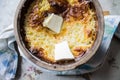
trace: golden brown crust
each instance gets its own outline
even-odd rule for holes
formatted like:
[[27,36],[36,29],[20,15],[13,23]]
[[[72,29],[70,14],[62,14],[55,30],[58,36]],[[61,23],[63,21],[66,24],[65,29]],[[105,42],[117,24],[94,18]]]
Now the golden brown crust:
[[69,18],[72,17],[78,19],[82,19],[86,17],[89,13],[88,11],[89,5],[89,1],[85,1],[85,0],[80,1],[73,6],[69,5],[69,3],[65,0],[48,0],[48,1],[50,5],[50,9],[44,11],[40,13],[39,8],[39,4],[37,1],[34,7],[33,8],[32,10],[31,8],[31,12],[29,16],[29,21],[31,26],[35,26],[42,25],[42,23],[45,17],[50,13],[54,13],[60,15],[65,19],[63,20],[68,20],[69,22]]
[[[96,41],[97,31],[97,24],[95,12],[93,9],[90,9],[89,2],[85,0],[72,0],[75,1],[73,5],[69,4],[68,4],[70,0],[47,0],[43,0],[43,2],[39,2],[39,0],[36,1],[36,2],[31,8],[28,12],[25,23],[26,38],[25,39],[28,44],[27,45],[32,54],[36,56],[42,60],[47,61],[45,62],[55,63],[54,56],[54,45],[65,40],[68,41],[69,45],[70,48],[75,58],[79,57],[80,55],[85,53],[87,50],[91,48],[94,43],[95,39]],[[43,27],[42,25],[44,18],[50,13],[54,13],[63,17],[64,19],[63,25],[61,30],[60,34],[56,34],[47,28]],[[64,8],[59,11],[57,10],[60,8]],[[43,6],[44,5],[46,6]]]

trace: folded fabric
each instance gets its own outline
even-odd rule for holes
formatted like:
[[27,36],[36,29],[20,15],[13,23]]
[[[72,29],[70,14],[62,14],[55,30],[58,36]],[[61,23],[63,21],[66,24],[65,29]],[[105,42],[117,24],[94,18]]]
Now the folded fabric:
[[[5,80],[10,80],[15,77],[16,72],[17,68],[18,56],[17,52],[15,50],[14,44],[15,40],[14,36],[13,25],[11,25],[9,26],[1,32],[0,33],[0,74],[4,76],[7,79]],[[105,19],[105,32],[103,40],[99,50],[96,54],[100,54],[99,55],[95,55],[94,58],[93,58],[88,62],[84,65],[80,66],[77,68],[73,70],[60,72],[56,74],[65,75],[74,75],[86,73],[96,69],[96,67],[98,67],[101,63],[102,61],[103,63],[103,59],[106,54],[106,52],[109,47],[111,40],[116,29],[120,20],[120,16],[106,16]],[[24,55],[21,50],[21,55],[24,56]],[[26,59],[27,61],[27,58]],[[44,69],[43,70],[44,72]]]
[[6,28],[1,32],[0,33],[0,74],[4,77],[5,77],[6,80],[10,80],[15,77],[17,67],[18,57],[16,50],[15,52],[14,44],[15,40],[14,35],[13,25],[11,25]]

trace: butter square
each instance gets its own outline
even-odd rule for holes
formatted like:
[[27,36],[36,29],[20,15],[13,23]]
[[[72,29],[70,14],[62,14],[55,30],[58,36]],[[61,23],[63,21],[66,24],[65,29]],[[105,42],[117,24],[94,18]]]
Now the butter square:
[[62,27],[63,19],[61,16],[56,15],[53,13],[51,14],[49,14],[48,17],[46,17],[43,23],[43,26],[48,27],[48,28],[56,33],[60,33],[61,27]]
[[64,41],[55,45],[55,52],[54,50],[55,54],[55,61],[64,60],[70,60],[74,59],[74,57],[71,51],[70,50],[69,46],[67,41]]

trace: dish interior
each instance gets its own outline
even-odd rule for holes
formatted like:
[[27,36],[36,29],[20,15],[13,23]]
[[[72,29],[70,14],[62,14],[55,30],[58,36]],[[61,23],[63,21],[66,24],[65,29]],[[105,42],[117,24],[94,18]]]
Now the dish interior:
[[[34,0],[27,11],[27,14],[25,15],[24,26],[24,40],[26,44],[25,44],[27,48],[31,53],[31,54],[48,63],[59,64],[69,62],[71,63],[76,61],[88,51],[93,45],[96,40],[97,35],[97,31],[98,27],[96,14],[95,10],[91,1],[87,0]],[[75,58],[74,60],[69,60],[71,61],[65,60],[56,62],[54,58],[54,53],[55,45],[63,41],[67,41],[70,49]],[[42,24],[45,18],[52,13],[53,13],[62,17],[63,18],[63,22],[60,33],[58,34],[57,34],[46,27],[43,27],[43,24]],[[64,53],[61,53],[61,55],[64,55]]]

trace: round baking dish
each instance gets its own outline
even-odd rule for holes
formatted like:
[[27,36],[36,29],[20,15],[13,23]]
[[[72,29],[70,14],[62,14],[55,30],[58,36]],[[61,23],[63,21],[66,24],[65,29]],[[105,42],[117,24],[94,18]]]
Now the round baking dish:
[[40,67],[50,70],[62,71],[66,70],[70,70],[76,68],[76,67],[81,65],[85,63],[95,54],[101,43],[104,32],[104,21],[103,12],[101,7],[98,1],[99,0],[91,0],[91,2],[92,2],[95,9],[97,18],[98,20],[98,24],[97,37],[95,41],[93,46],[77,61],[73,63],[61,65],[60,64],[56,64],[48,63],[39,59],[30,53],[30,51],[26,48],[25,41],[23,39],[25,38],[25,34],[21,33],[25,30],[23,30],[24,24],[25,14],[27,13],[27,9],[28,9],[30,5],[34,0],[22,0],[19,5],[17,9],[14,21],[14,28],[16,40],[18,44],[18,45],[22,51],[23,53],[26,57],[27,58],[32,62],[39,67]]

